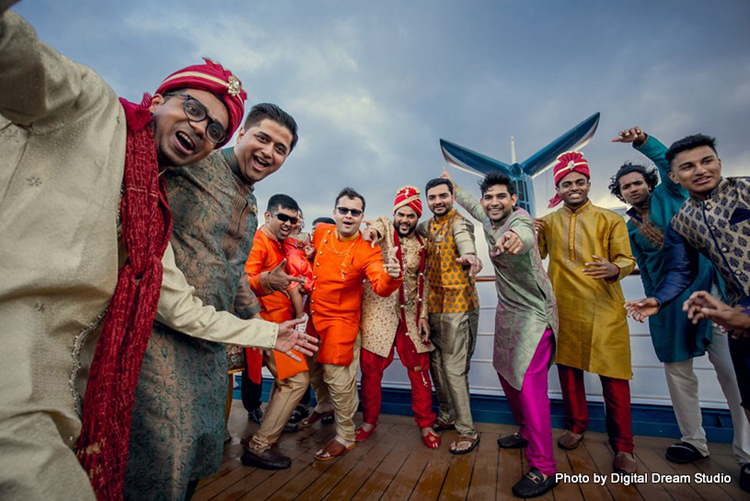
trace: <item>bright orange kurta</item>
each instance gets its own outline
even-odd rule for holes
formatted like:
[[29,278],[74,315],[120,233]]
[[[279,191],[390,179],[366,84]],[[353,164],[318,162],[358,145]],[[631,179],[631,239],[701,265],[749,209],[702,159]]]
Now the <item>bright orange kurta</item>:
[[353,238],[343,241],[338,238],[335,225],[319,224],[316,228],[313,238],[315,253],[313,264],[313,271],[315,282],[310,303],[310,311],[314,327],[321,340],[317,359],[319,363],[347,366],[353,362],[353,347],[359,329],[363,283],[364,279],[369,279],[376,294],[386,297],[398,289],[403,279],[393,279],[385,272],[380,247],[371,248],[370,243],[363,240],[359,231]]
[[[245,269],[251,288],[256,295],[261,306],[261,315],[264,320],[280,323],[294,318],[294,309],[288,297],[281,292],[275,292],[267,295],[260,283],[260,276],[262,272],[270,271],[277,267],[285,258],[281,243],[265,234],[263,228],[259,228],[255,235],[251,252],[245,265]],[[282,353],[274,352],[278,379],[282,380],[309,369],[301,353],[294,352],[303,360],[299,362]]]

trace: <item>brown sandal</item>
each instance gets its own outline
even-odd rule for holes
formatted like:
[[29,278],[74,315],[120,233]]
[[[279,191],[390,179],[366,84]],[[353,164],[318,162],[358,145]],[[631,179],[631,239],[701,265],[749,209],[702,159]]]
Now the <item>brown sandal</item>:
[[334,459],[344,454],[355,447],[355,443],[348,447],[345,446],[335,439],[332,439],[323,449],[317,452],[314,456],[316,460],[321,461],[329,461]]
[[[480,441],[480,434],[478,433],[474,436],[462,435],[457,438],[451,445],[453,446],[449,448],[450,453],[455,454],[465,454],[469,453],[475,449],[478,445]],[[458,446],[462,442],[471,444],[469,448],[460,450],[453,448]]]
[[[334,411],[330,411],[322,413],[318,413],[317,411],[313,411],[310,415],[298,423],[299,425],[299,429],[303,429],[307,428],[320,421],[327,417],[333,417]],[[326,424],[324,420],[324,424]]]

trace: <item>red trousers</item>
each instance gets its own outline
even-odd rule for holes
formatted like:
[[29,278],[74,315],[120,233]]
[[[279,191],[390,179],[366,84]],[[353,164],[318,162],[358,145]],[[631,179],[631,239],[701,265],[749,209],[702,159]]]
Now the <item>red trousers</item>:
[[[416,423],[421,429],[433,426],[436,416],[432,410],[432,390],[429,373],[430,353],[418,353],[413,342],[406,334],[405,328],[400,323],[396,336],[395,345],[402,363],[406,367],[412,390],[412,407]],[[362,374],[361,383],[361,400],[364,422],[370,424],[377,424],[379,418],[381,405],[381,384],[384,371],[392,363],[394,356],[394,349],[392,345],[388,358],[383,357],[363,349],[361,351],[360,366]]]
[[[630,392],[628,380],[611,378],[600,375],[606,411],[606,426],[610,444],[615,452],[633,453],[633,439],[631,425]],[[567,429],[575,433],[581,434],[586,431],[589,419],[584,383],[583,370],[557,364],[563,399],[563,406],[566,419]]]

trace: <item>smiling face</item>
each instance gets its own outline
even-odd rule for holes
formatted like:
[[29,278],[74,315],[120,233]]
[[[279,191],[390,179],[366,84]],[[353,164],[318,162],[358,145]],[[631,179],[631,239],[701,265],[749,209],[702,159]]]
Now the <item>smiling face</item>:
[[289,155],[291,149],[292,133],[284,126],[273,120],[267,118],[247,129],[241,128],[238,134],[237,143],[234,148],[234,152],[238,160],[241,172],[248,182],[257,183],[279,169]]
[[649,187],[642,173],[638,172],[632,172],[622,176],[618,181],[620,189],[620,193],[627,203],[633,206],[639,207],[644,205],[650,200],[650,192]]
[[[178,96],[165,97],[157,93],[154,97],[149,110],[153,114],[154,137],[160,164],[170,166],[182,166],[194,163],[206,157],[217,146],[206,137],[206,128],[209,124],[208,120],[197,122],[190,121],[185,112],[183,106],[185,99]],[[228,111],[222,101],[210,92],[194,89],[181,89],[180,93],[189,95],[205,107],[209,117],[227,129],[229,121]]]
[[496,222],[501,220],[511,213],[517,200],[517,196],[509,194],[507,185],[501,184],[496,184],[487,189],[480,200],[480,204],[491,221]]
[[407,237],[415,231],[419,218],[417,213],[411,206],[404,206],[395,211],[394,216],[394,225],[399,236],[402,237]]
[[584,205],[588,199],[588,195],[590,188],[590,181],[586,176],[578,172],[571,172],[560,180],[556,187],[556,192],[569,208],[574,209]]
[[678,153],[671,162],[671,171],[669,175],[672,180],[679,183],[692,195],[703,199],[707,194],[717,186],[721,178],[721,161],[714,150],[709,146],[701,146],[696,148]]
[[295,210],[277,206],[273,211],[266,211],[264,215],[267,229],[278,241],[284,241],[291,233],[296,225],[292,221],[296,220],[299,225],[298,212]]
[[[345,238],[353,236],[359,229],[364,216],[362,199],[356,198],[352,198],[345,196],[341,196],[337,202],[333,214],[339,236]],[[352,210],[356,212],[356,217],[352,212]]]
[[440,184],[429,189],[426,194],[429,209],[436,216],[441,216],[447,214],[452,209],[455,198],[446,184]]

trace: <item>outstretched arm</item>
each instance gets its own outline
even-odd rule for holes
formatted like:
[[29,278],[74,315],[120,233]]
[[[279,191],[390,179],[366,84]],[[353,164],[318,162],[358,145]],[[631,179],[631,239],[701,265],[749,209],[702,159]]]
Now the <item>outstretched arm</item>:
[[74,120],[84,113],[90,113],[90,108],[104,95],[108,95],[112,105],[119,105],[112,90],[91,70],[70,60],[40,41],[32,27],[22,17],[6,10],[15,2],[4,0],[0,4],[0,113],[15,124],[40,130],[54,128]]
[[277,350],[298,360],[297,356],[293,354],[292,349],[311,356],[316,350],[317,338],[297,332],[293,327],[301,321],[293,320],[277,324],[258,319],[242,320],[228,312],[218,312],[214,307],[204,305],[200,299],[194,295],[195,289],[187,283],[185,276],[176,266],[173,248],[170,243],[167,247],[162,261],[164,269],[161,293],[156,314],[156,320],[172,329],[190,336],[209,341],[243,346]]

